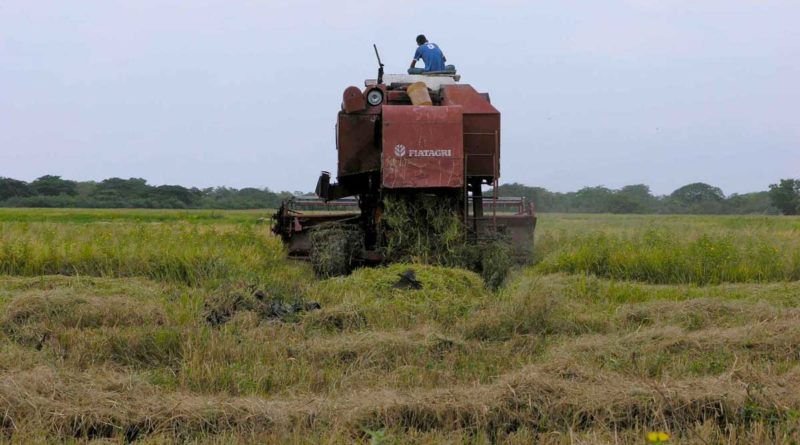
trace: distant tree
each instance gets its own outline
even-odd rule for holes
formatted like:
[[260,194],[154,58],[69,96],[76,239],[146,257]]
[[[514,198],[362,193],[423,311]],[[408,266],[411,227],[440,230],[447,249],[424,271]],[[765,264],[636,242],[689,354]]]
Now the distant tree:
[[721,189],[704,183],[692,183],[679,188],[669,195],[667,205],[669,211],[679,213],[708,214],[712,214],[723,213],[725,196]]
[[[142,178],[111,178],[98,182],[77,182],[62,179],[58,176],[46,175],[29,184],[23,181],[0,177],[0,205],[7,207],[85,207],[108,208],[189,208],[236,209],[277,208],[283,200],[291,197],[311,194],[302,192],[274,192],[269,189],[219,187],[199,189],[175,185],[151,186]],[[499,185],[498,192],[501,197],[520,196],[534,202],[539,212],[633,213],[756,214],[776,214],[779,208],[784,214],[800,214],[800,179],[785,179],[771,186],[769,191],[732,195],[726,198],[721,189],[702,183],[689,184],[678,189],[668,196],[653,196],[648,186],[643,184],[628,185],[618,189],[603,187],[585,187],[575,192],[552,192],[544,188],[515,183]]]
[[86,197],[90,196],[96,187],[98,182],[92,181],[78,181],[76,187],[79,196]]
[[188,189],[184,187],[176,185],[163,185],[155,188],[155,193],[159,200],[176,200],[188,207],[194,206],[200,202],[202,194],[197,188]]
[[52,196],[65,195],[74,196],[78,194],[77,189],[77,183],[74,181],[61,179],[61,176],[45,175],[34,180],[30,185],[35,194],[43,196]]
[[10,178],[0,177],[0,201],[15,197],[22,197],[31,196],[35,194],[31,187],[26,182]]
[[578,212],[598,213],[611,212],[614,195],[613,191],[603,186],[585,187],[571,195],[573,209]]
[[151,196],[154,187],[147,185],[146,180],[141,178],[134,178],[124,179],[115,177],[104,180],[97,184],[91,192],[91,196],[96,199],[105,200],[128,200],[140,198],[146,198]]
[[645,209],[631,196],[617,192],[612,194],[608,200],[608,208],[604,210],[605,212],[619,214],[643,213]]
[[499,196],[510,197],[524,197],[529,201],[533,202],[538,211],[558,211],[556,200],[558,199],[555,194],[541,187],[534,187],[516,183],[499,185],[498,190]]
[[772,204],[768,191],[757,192],[741,194],[733,194],[726,198],[726,213],[737,214],[778,214],[778,209]]
[[781,179],[779,184],[771,184],[769,187],[769,197],[773,205],[780,210],[780,212],[786,215],[795,215],[800,214],[800,179]]
[[657,205],[657,200],[651,193],[649,186],[642,184],[623,186],[615,195],[614,201],[612,204],[612,213],[646,213],[654,210]]
[[687,204],[700,203],[708,201],[715,202],[721,202],[725,197],[721,189],[704,183],[693,183],[684,186],[674,191],[670,196],[671,197]]

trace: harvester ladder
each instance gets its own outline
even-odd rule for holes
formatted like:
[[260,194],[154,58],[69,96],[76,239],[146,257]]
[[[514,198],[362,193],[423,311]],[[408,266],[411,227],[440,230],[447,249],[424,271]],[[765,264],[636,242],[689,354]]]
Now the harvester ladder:
[[[483,153],[465,154],[464,170],[465,186],[465,201],[464,218],[466,222],[469,218],[469,207],[470,201],[468,184],[467,179],[467,169],[470,157],[485,157],[492,156],[492,229],[497,231],[497,221],[496,217],[499,194],[498,185],[499,187],[499,131],[491,133],[464,133],[465,136],[494,136],[495,147],[491,154]],[[473,190],[473,220],[475,217],[475,210],[476,206],[475,199],[475,193]]]

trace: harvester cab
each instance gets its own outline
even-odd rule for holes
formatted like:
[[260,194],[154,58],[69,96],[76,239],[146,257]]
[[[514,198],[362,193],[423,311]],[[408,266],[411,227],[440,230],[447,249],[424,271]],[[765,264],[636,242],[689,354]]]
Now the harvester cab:
[[[344,90],[336,127],[336,146],[338,157],[336,182],[332,182],[331,173],[323,171],[317,182],[315,199],[294,198],[284,202],[276,215],[273,231],[282,237],[292,258],[315,258],[315,241],[321,231],[335,228],[341,265],[336,270],[346,274],[353,265],[386,261],[387,232],[407,230],[403,227],[388,227],[382,218],[387,200],[399,198],[411,200],[424,195],[448,203],[463,225],[465,242],[475,244],[500,233],[511,242],[516,259],[525,259],[531,251],[536,220],[533,206],[522,198],[499,198],[497,194],[500,171],[500,112],[492,105],[488,94],[479,92],[469,84],[460,84],[460,76],[454,73],[412,75],[404,74],[385,74],[378,50],[374,47],[379,66],[377,79],[366,79],[363,89],[352,85]],[[484,196],[483,186],[491,189],[491,195]]]

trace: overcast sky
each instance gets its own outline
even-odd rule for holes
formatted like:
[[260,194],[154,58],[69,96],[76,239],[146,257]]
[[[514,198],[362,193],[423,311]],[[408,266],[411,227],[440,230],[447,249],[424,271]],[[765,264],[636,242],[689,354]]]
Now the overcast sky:
[[82,181],[114,177],[141,177],[156,185],[267,187],[276,190],[312,190],[320,170],[336,170],[334,127],[343,89],[376,75],[372,42],[378,43],[388,73],[404,72],[414,52],[416,34],[425,33],[459,69],[463,82],[490,93],[494,105],[502,112],[502,182],[519,182],[564,192],[598,184],[613,188],[636,183],[650,184],[656,194],[665,194],[684,184],[700,181],[719,186],[728,194],[762,190],[780,178],[800,177],[800,2],[793,0],[446,1],[438,0],[391,2],[360,0],[318,1],[59,1],[4,0],[0,4],[0,175],[29,180],[48,173]]

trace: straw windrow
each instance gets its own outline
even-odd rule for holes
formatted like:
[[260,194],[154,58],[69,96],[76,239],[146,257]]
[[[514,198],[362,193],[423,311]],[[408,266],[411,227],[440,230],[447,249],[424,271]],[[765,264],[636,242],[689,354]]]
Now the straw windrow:
[[[280,241],[261,226],[224,217],[216,220],[91,222],[92,213],[80,212],[80,222],[30,220],[47,212],[31,211],[26,220],[0,222],[0,381],[0,442],[123,441],[213,443],[644,443],[648,432],[668,432],[673,443],[795,443],[799,441],[800,385],[800,282],[788,279],[799,250],[796,218],[540,216],[538,264],[512,270],[498,291],[485,286],[479,274],[458,268],[414,262],[358,269],[348,276],[318,280],[308,264],[283,260]],[[609,240],[600,261],[584,261],[581,241],[592,232],[602,232]],[[667,259],[667,244],[695,256],[675,260],[659,275],[619,275],[636,271],[658,272],[655,261],[636,264],[635,258]],[[273,307],[318,301],[321,309],[272,317]],[[398,289],[393,284],[411,267],[423,288]],[[740,239],[719,255],[717,239]],[[179,258],[186,260],[182,268],[164,266]],[[210,323],[211,313],[223,314],[224,322]],[[758,240],[777,250],[760,249]]]

